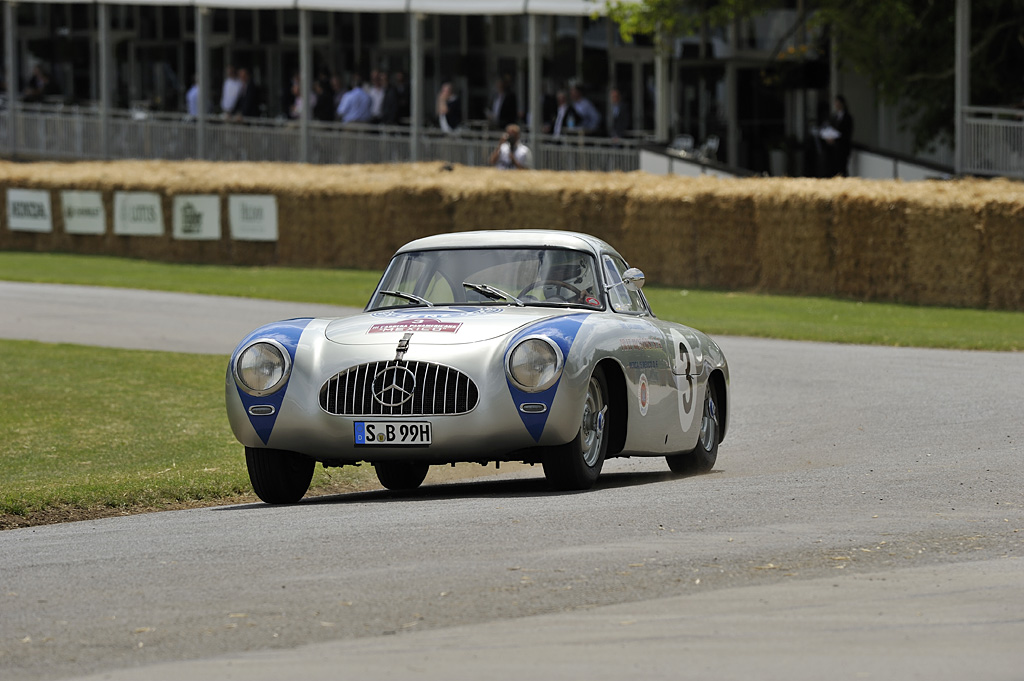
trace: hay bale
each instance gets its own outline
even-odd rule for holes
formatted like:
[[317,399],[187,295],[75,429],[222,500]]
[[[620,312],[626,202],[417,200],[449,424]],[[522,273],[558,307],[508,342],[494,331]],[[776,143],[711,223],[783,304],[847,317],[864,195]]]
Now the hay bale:
[[906,300],[903,288],[906,276],[905,225],[906,201],[882,190],[867,191],[860,185],[847,185],[839,190],[834,200],[834,216],[832,226],[833,256],[836,294],[860,300],[897,301]]
[[760,290],[800,294],[831,295],[835,293],[836,283],[832,233],[834,210],[831,192],[821,191],[819,182],[794,180],[790,181],[771,180],[762,183],[755,195],[755,220],[757,224],[757,251],[760,264],[760,277],[757,286]]
[[756,287],[760,278],[760,264],[757,259],[757,224],[755,218],[755,202],[751,194],[736,190],[735,185],[723,185],[721,192],[702,191],[695,199],[696,256],[694,261],[697,271],[697,285],[708,288],[749,290]]
[[[651,176],[644,173],[600,173],[510,172],[433,163],[369,166],[316,166],[300,164],[128,161],[110,162],[0,164],[0,188],[49,189],[56,227],[52,235],[10,231],[6,223],[6,192],[0,192],[0,248],[106,254],[174,261],[380,269],[399,245],[423,235],[472,229],[546,228],[585,232],[609,241],[653,283],[824,295],[835,294],[861,299],[1020,309],[1024,304],[1024,237],[1019,226],[1024,208],[1024,185],[1015,182],[974,180],[910,183],[855,180],[762,179],[732,180]],[[271,194],[277,197],[279,241],[275,243],[232,241],[226,198],[233,194]],[[215,242],[173,240],[171,208],[175,195],[213,193],[221,198],[222,238]],[[166,233],[160,237],[113,235],[113,193],[122,190],[160,193]],[[108,216],[104,235],[67,235],[59,205],[60,189],[100,190]]]
[[678,183],[673,186],[639,183],[628,192],[620,239],[614,245],[632,265],[641,268],[649,280],[672,286],[696,286],[698,282],[698,270],[695,264],[695,255],[697,251],[697,206],[693,183]]
[[1024,311],[1024,203],[1001,200],[988,200],[981,212],[981,223],[985,239],[984,255],[981,259],[988,285],[987,308]]
[[907,206],[905,227],[906,279],[903,289],[903,299],[914,304],[943,305],[962,307],[986,307],[986,288],[987,274],[984,267],[980,267],[983,239],[981,220],[977,207],[969,203],[937,201],[934,195],[928,203],[916,201]]

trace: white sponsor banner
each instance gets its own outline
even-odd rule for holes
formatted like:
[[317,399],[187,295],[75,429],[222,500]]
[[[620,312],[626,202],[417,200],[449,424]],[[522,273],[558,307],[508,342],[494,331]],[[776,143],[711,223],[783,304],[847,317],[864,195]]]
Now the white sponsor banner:
[[159,194],[152,192],[115,192],[114,199],[114,234],[119,235],[148,236],[162,236],[164,232],[161,198]]
[[229,216],[231,237],[236,240],[253,241],[278,241],[277,201],[275,195],[231,195],[229,199]]
[[103,235],[106,231],[106,217],[101,192],[69,190],[61,192],[61,202],[64,221],[64,231],[68,234]]
[[8,228],[12,231],[20,231],[44,233],[53,232],[53,226],[50,195],[49,190],[33,190],[8,188],[7,193],[7,220]]
[[220,203],[218,195],[180,195],[173,198],[173,238],[183,240],[219,240],[221,236]]

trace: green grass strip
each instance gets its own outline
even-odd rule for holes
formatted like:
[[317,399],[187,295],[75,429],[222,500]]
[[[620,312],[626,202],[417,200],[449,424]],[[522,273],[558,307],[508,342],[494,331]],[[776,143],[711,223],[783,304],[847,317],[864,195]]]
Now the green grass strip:
[[[232,436],[225,413],[224,386],[227,357],[125,350],[0,340],[0,405],[0,481],[0,514],[25,515],[61,505],[84,509],[96,506],[127,509],[252,495],[241,445]],[[312,489],[341,488],[374,474],[370,467],[318,470]]]
[[250,267],[174,264],[105,256],[0,252],[0,280],[28,282],[102,286],[231,296],[364,307],[382,273],[352,270]]
[[[650,286],[644,290],[659,318],[681,322],[715,335],[735,335],[830,342],[1005,351],[1024,350],[1024,313],[857,302],[833,299],[690,290]],[[110,286],[199,293],[364,307],[381,274],[373,271],[166,264],[101,256],[0,252],[0,280]]]

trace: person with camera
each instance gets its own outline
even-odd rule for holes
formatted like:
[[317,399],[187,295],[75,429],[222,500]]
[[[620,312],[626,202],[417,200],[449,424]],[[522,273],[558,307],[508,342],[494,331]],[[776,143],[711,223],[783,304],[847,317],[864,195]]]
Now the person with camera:
[[510,124],[506,127],[500,143],[490,155],[489,164],[500,169],[518,169],[522,170],[529,169],[532,165],[532,154],[528,147],[520,142],[521,131],[518,125]]

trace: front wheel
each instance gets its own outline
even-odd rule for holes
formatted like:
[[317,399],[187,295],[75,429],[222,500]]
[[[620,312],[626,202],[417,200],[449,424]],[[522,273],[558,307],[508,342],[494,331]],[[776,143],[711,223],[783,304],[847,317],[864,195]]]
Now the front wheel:
[[246,447],[245,451],[247,468],[254,491],[261,500],[269,504],[290,504],[298,502],[308,490],[314,471],[316,463],[313,459],[296,453],[281,450]]
[[709,380],[707,387],[701,420],[699,437],[695,449],[689,452],[666,456],[666,461],[673,472],[684,474],[703,473],[711,470],[716,462],[721,430],[719,419],[720,409],[720,397],[714,383]]
[[378,462],[373,464],[380,484],[387,489],[398,491],[416,489],[421,485],[425,478],[429,469],[429,464],[400,461],[394,462],[388,461],[386,462]]
[[545,477],[554,488],[565,491],[589,489],[594,485],[602,469],[608,445],[607,429],[608,391],[606,379],[602,368],[598,366],[590,378],[579,431],[575,438],[563,446],[555,447],[544,456],[543,463]]

